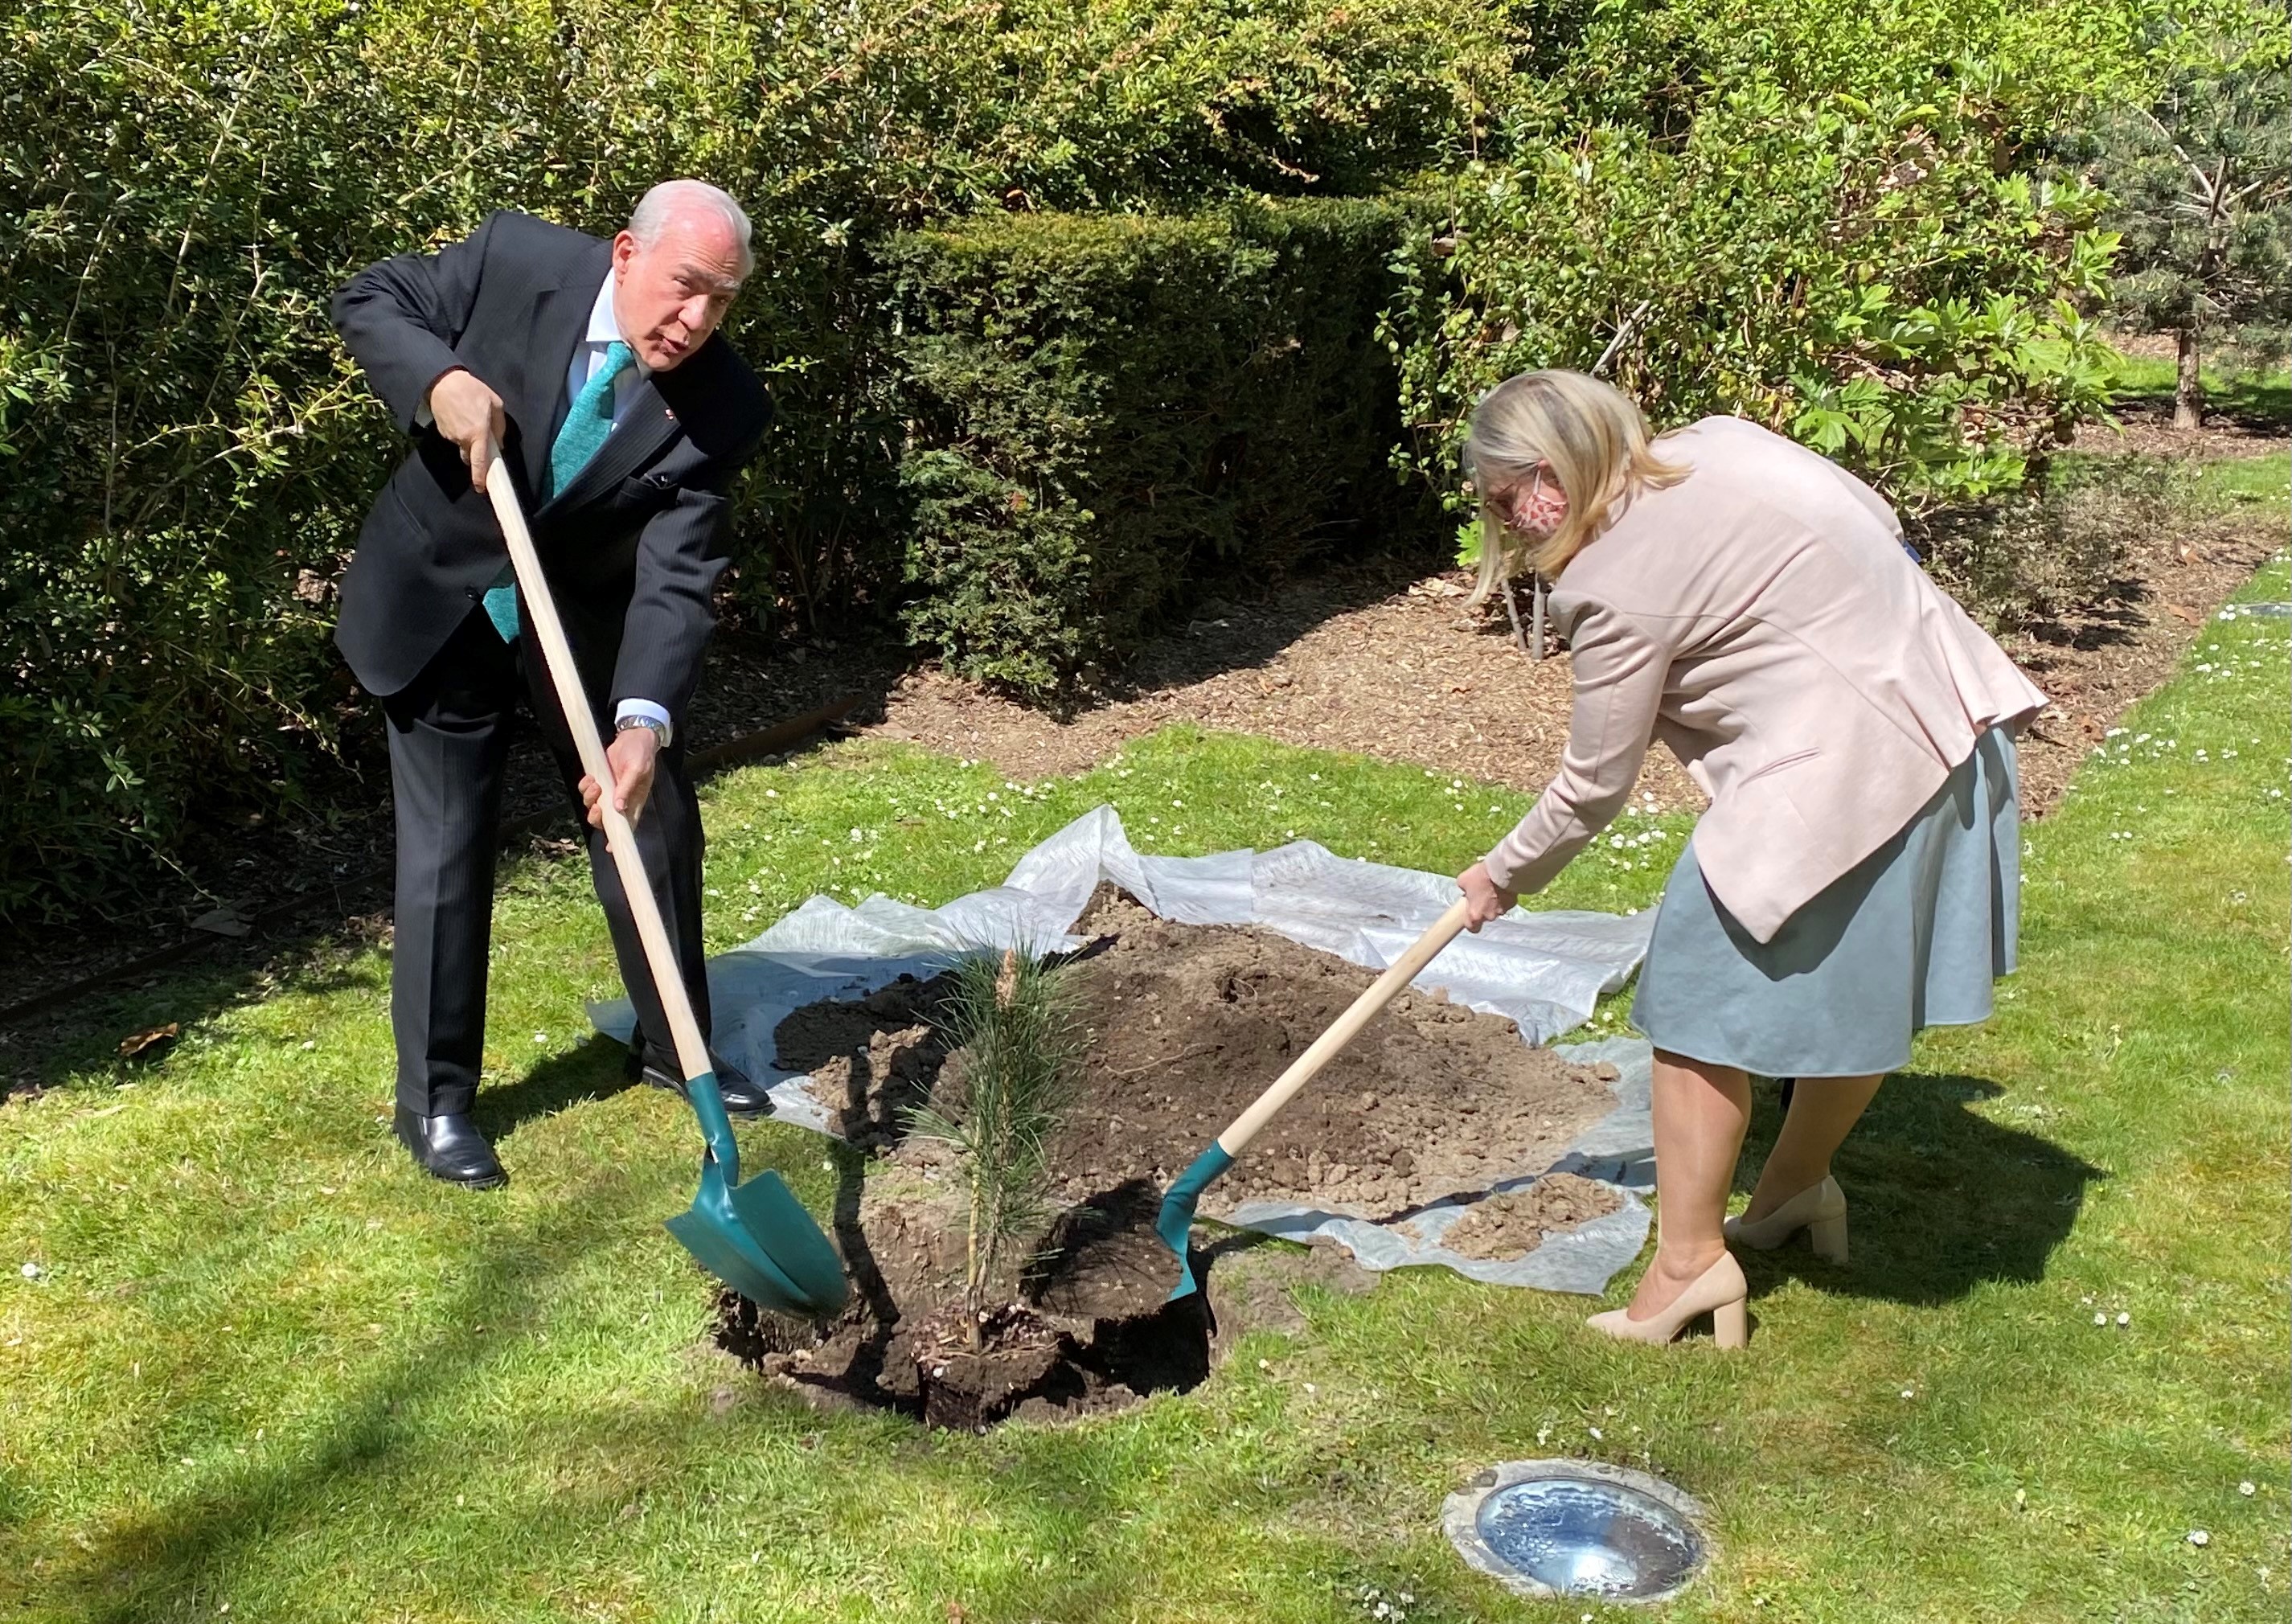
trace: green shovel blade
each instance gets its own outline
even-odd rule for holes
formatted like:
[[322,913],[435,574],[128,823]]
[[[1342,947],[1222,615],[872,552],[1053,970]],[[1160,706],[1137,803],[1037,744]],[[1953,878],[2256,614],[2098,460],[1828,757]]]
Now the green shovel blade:
[[1203,1189],[1231,1166],[1233,1158],[1215,1142],[1175,1179],[1165,1196],[1155,1223],[1156,1232],[1175,1254],[1180,1263],[1180,1278],[1168,1300],[1174,1301],[1196,1292],[1199,1288],[1191,1265],[1190,1242],[1190,1231]]
[[665,1225],[706,1270],[741,1296],[764,1308],[808,1316],[827,1316],[843,1306],[848,1289],[842,1264],[831,1243],[776,1174],[769,1171],[738,1184],[738,1151],[713,1073],[687,1080],[686,1093],[710,1145],[690,1209],[667,1220]]

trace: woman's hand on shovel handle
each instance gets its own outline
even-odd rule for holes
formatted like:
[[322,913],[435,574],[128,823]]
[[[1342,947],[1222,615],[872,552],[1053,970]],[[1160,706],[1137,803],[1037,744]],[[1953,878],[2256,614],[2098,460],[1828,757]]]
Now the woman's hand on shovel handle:
[[[649,727],[631,727],[615,734],[605,754],[616,783],[614,804],[634,826],[650,791],[658,748],[658,735]],[[600,789],[593,777],[584,775],[579,787],[591,827],[605,828]]]
[[1457,882],[1470,905],[1466,924],[1467,930],[1476,933],[1485,925],[1501,917],[1515,905],[1519,893],[1499,888],[1489,876],[1483,863],[1477,862],[1457,877]]
[[465,369],[457,368],[445,373],[432,384],[427,403],[440,434],[458,447],[470,473],[472,487],[482,494],[486,489],[486,473],[505,433],[505,415],[500,396]]

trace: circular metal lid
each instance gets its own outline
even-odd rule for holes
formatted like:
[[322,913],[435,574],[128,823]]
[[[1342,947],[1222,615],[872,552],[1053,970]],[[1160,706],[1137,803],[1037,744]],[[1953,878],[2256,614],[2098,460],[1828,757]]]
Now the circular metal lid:
[[1648,1475],[1594,1462],[1550,1460],[1506,1463],[1477,1479],[1472,1489],[1450,1498],[1443,1519],[1450,1538],[1471,1563],[1524,1594],[1583,1596],[1618,1601],[1656,1601],[1670,1596],[1687,1585],[1709,1557],[1700,1507],[1680,1491]]

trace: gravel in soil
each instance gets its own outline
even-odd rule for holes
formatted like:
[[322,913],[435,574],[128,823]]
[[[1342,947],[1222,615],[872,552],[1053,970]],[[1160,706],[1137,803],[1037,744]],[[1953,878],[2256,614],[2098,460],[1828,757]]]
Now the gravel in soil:
[[1475,1204],[1443,1232],[1440,1244],[1446,1249],[1474,1259],[1515,1259],[1535,1252],[1547,1235],[1570,1232],[1621,1208],[1622,1198],[1612,1189],[1577,1175],[1560,1173],[1541,1177],[1527,1189],[1497,1194]]

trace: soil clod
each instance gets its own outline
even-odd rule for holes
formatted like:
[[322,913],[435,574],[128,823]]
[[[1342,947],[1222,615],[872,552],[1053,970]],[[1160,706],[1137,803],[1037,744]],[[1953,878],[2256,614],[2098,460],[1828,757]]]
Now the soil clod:
[[1473,1205],[1444,1232],[1440,1242],[1446,1249],[1474,1259],[1514,1259],[1534,1252],[1547,1235],[1569,1232],[1621,1208],[1622,1198],[1612,1189],[1577,1175],[1562,1173],[1545,1176],[1526,1189],[1497,1194]]

